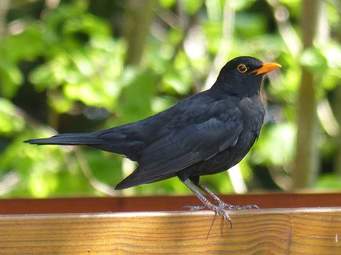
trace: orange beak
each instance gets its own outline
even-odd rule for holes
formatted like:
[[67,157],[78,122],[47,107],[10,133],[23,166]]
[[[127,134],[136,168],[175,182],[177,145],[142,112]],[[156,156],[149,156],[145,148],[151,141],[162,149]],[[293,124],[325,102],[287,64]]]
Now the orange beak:
[[274,70],[281,67],[281,65],[277,63],[264,63],[260,68],[256,69],[253,71],[251,72],[257,75],[264,74],[265,74]]

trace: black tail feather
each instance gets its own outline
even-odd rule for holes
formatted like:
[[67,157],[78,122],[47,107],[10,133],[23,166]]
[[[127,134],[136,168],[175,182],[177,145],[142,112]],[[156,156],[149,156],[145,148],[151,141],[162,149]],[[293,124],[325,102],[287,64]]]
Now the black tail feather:
[[24,141],[24,142],[32,144],[45,145],[51,144],[52,145],[95,145],[100,144],[104,141],[103,140],[98,138],[94,135],[91,133],[68,133],[64,134],[61,134],[53,136],[49,138],[31,139]]
[[70,133],[60,134],[53,136],[49,138],[31,139],[24,141],[25,143],[43,145],[85,145],[106,151],[110,152],[124,155],[133,160],[137,161],[139,157],[144,144],[140,141],[131,139],[131,137],[123,133],[121,129],[111,128],[111,129],[94,132],[86,133]]

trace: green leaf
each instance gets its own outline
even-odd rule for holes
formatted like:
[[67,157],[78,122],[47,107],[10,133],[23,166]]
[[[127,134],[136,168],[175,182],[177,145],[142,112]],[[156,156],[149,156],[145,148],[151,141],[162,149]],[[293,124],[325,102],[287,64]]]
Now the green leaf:
[[325,174],[320,177],[315,185],[316,188],[322,190],[336,190],[341,188],[341,178],[339,175],[335,174],[331,173],[333,174]]
[[324,70],[328,67],[328,63],[326,58],[321,51],[317,48],[310,48],[305,50],[304,51],[300,57],[300,61],[301,65],[307,68],[313,72],[322,74],[323,70]]
[[5,99],[0,97],[0,135],[7,135],[15,133],[23,130],[25,125],[24,119],[23,118],[18,112],[15,106],[9,101]]
[[266,18],[262,15],[246,13],[239,13],[236,15],[235,28],[236,32],[240,37],[249,39],[249,38],[254,36],[259,35],[263,36],[266,32]]
[[196,13],[200,8],[203,4],[203,0],[181,0],[181,2],[184,6],[185,11],[190,15],[192,15]]
[[176,2],[176,0],[159,0],[161,6],[165,8],[171,8]]
[[5,59],[1,60],[0,58],[0,91],[5,97],[10,98],[14,96],[15,95],[23,80],[22,74],[16,65],[10,62],[6,62],[6,60]]
[[124,123],[138,120],[144,118],[152,113],[152,105],[151,107],[152,98],[154,97],[157,90],[156,83],[157,76],[150,70],[146,70],[136,74],[136,76],[126,84],[122,92],[120,99],[119,107],[118,112],[120,116],[120,122]]
[[226,0],[224,1],[229,1],[232,8],[236,11],[240,11],[244,9],[248,8],[253,5],[256,1],[257,0],[240,0],[236,1],[232,0]]
[[259,140],[256,144],[256,147],[253,151],[251,158],[252,161],[258,164],[285,165],[292,159],[294,152],[295,126],[291,123],[276,123],[276,125],[270,126],[263,129]]

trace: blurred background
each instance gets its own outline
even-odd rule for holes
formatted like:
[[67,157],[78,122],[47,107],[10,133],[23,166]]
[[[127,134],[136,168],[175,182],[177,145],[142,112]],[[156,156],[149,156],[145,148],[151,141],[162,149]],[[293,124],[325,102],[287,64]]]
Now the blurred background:
[[202,178],[202,182],[219,192],[230,193],[303,190],[314,191],[337,191],[341,186],[341,0],[335,0],[161,0],[95,1],[59,0],[0,0],[0,197],[35,197],[109,195],[132,195],[189,194],[188,190],[175,178],[118,192],[112,188],[134,169],[134,164],[120,156],[83,147],[34,146],[22,143],[25,139],[50,136],[58,132],[83,132],[97,130],[141,119],[165,109],[187,96],[210,87],[215,80],[217,73],[227,60],[240,55],[250,55],[266,61],[274,61],[282,64],[282,69],[270,75],[264,82],[264,96],[267,100],[267,114],[264,127],[256,144],[244,160],[228,172]]

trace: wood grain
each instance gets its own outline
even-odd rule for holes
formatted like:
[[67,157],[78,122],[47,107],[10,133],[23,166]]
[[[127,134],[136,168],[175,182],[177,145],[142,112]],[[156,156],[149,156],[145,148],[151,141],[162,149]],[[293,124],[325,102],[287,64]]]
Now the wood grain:
[[206,211],[192,213],[188,212],[149,212],[69,214],[50,214],[6,215],[0,216],[0,254],[123,254],[266,254],[316,254],[320,255],[341,254],[341,207],[333,208],[277,209],[245,210],[229,212],[234,224],[232,229],[218,217],[215,218],[212,212]]

